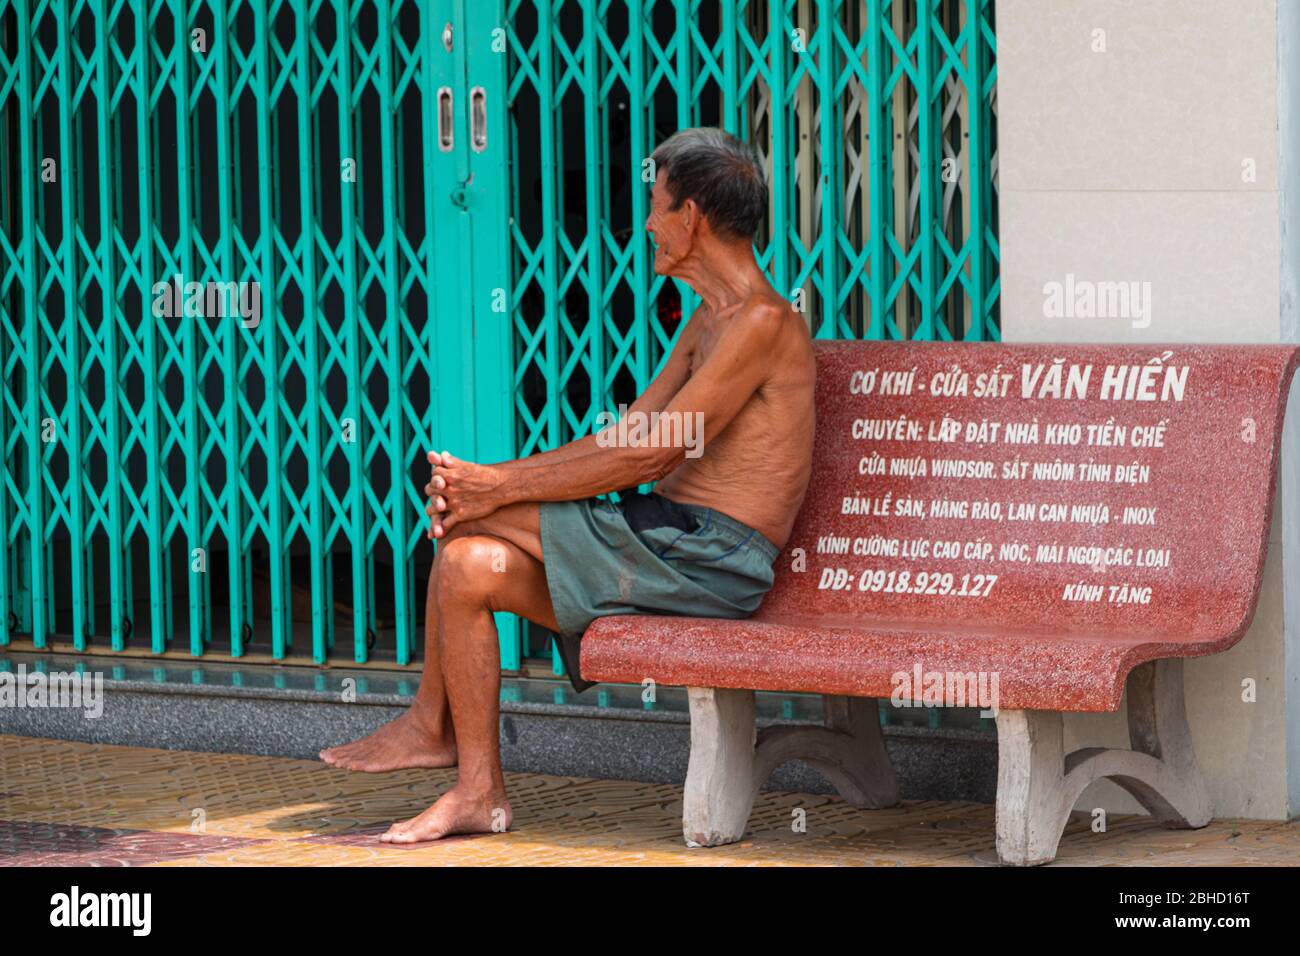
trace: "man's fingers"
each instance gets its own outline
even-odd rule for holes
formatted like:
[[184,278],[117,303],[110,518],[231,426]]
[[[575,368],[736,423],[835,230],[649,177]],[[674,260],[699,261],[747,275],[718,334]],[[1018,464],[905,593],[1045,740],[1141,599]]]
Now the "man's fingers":
[[424,510],[426,515],[431,519],[426,537],[431,540],[442,536],[442,532],[438,530],[448,519],[448,504],[442,496],[435,496],[426,506]]

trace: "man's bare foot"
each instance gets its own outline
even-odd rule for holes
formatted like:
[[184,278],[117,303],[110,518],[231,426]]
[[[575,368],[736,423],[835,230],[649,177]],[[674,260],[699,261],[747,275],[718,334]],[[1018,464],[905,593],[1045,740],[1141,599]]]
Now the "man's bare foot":
[[402,844],[430,841],[456,834],[503,832],[508,829],[512,820],[512,813],[504,792],[481,794],[470,794],[458,786],[443,795],[428,809],[413,819],[393,824],[380,838],[381,842]]
[[455,766],[458,761],[454,734],[437,734],[431,728],[428,721],[413,708],[366,737],[348,744],[320,751],[321,760],[332,766],[355,771],[379,773],[412,768],[442,768]]

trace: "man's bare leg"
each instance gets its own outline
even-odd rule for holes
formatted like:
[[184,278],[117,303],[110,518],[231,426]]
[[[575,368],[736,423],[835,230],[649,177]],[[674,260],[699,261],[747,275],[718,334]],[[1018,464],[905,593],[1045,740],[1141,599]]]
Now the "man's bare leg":
[[408,711],[367,736],[347,744],[321,751],[320,756],[325,763],[344,769],[363,772],[384,772],[412,768],[440,768],[454,766],[456,762],[455,733],[446,697],[439,656],[437,593],[438,568],[443,550],[441,546],[430,572],[426,592],[425,627],[425,656],[420,686],[415,699]]
[[[368,736],[344,745],[321,751],[321,759],[332,766],[360,772],[384,772],[412,768],[441,768],[457,765],[456,736],[446,695],[440,659],[438,575],[443,555],[451,541],[472,534],[490,534],[514,542],[529,552],[541,556],[539,512],[535,502],[503,508],[487,518],[459,527],[440,541],[426,591],[424,667],[417,697],[407,712]],[[549,593],[545,607],[549,617]]]
[[439,573],[438,594],[442,643],[441,660],[460,753],[458,783],[418,817],[394,825],[381,838],[382,842],[407,843],[434,840],[451,834],[504,831],[513,819],[500,766],[499,721],[500,670],[498,637],[492,613],[509,610],[555,630],[556,626],[542,563],[516,544],[489,535],[470,535],[454,539],[445,549],[445,559]]

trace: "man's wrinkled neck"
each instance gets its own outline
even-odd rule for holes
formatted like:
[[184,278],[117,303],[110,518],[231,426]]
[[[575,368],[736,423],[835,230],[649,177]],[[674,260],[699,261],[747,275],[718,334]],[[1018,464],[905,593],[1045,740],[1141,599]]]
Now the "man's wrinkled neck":
[[753,256],[752,243],[746,242],[727,243],[712,241],[702,249],[694,250],[673,269],[672,276],[684,282],[698,295],[713,315],[737,305],[762,286],[765,280]]

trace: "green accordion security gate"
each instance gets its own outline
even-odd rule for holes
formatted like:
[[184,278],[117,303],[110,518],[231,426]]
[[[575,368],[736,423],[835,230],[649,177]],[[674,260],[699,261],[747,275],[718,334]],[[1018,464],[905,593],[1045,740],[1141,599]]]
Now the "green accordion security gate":
[[[597,414],[630,399],[652,379],[694,303],[690,290],[655,276],[644,224],[649,198],[644,161],[659,140],[685,125],[719,125],[754,142],[769,168],[773,205],[755,253],[820,337],[995,339],[999,333],[993,0],[139,0],[0,0],[0,435],[1,641],[84,652],[102,650],[410,663],[419,653],[422,584],[432,557],[423,511],[429,447],[491,462],[550,448],[591,431]],[[502,667],[513,669],[546,644],[501,615]]]

